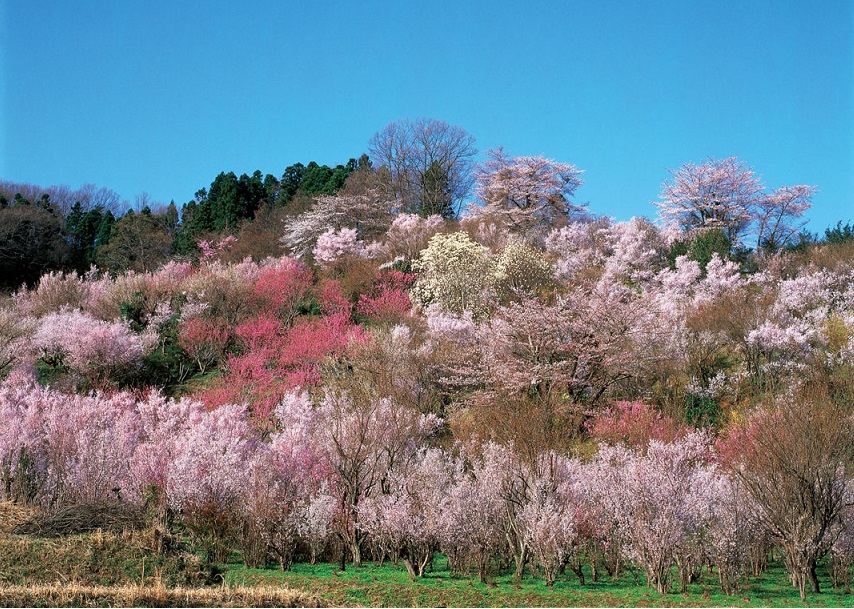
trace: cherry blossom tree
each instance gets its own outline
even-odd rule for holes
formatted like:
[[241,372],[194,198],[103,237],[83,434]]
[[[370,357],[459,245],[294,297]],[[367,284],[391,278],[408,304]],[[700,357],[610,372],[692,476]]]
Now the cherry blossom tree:
[[710,158],[701,165],[689,163],[672,172],[672,176],[663,186],[658,206],[661,218],[684,229],[722,229],[732,243],[737,244],[750,226],[757,237],[757,248],[776,249],[791,241],[803,225],[799,220],[805,211],[811,207],[811,200],[816,191],[814,186],[800,185],[780,188],[768,194],[765,186],[750,167],[735,157],[721,159]]
[[401,257],[407,261],[414,260],[427,245],[429,239],[441,229],[444,224],[443,218],[439,215],[432,215],[425,217],[415,214],[400,213],[395,217],[384,238],[384,246],[391,258]]
[[550,231],[545,240],[545,248],[547,253],[554,262],[557,276],[563,280],[574,281],[591,274],[598,275],[611,251],[611,240],[609,232],[609,223],[605,218],[590,222],[573,222]]
[[487,398],[498,393],[550,395],[568,392],[576,402],[597,402],[610,386],[632,373],[631,348],[635,339],[629,320],[632,311],[618,299],[599,292],[587,293],[577,292],[558,299],[554,304],[547,304],[536,298],[526,297],[497,309],[491,318],[474,328],[475,340],[469,340],[462,334],[457,342],[459,349],[446,363],[448,384],[477,389],[479,394]]
[[188,527],[197,535],[207,551],[209,559],[220,562],[227,557],[228,548],[227,541],[234,533],[233,528],[242,502],[248,495],[250,477],[246,475],[247,465],[252,463],[260,448],[260,437],[249,423],[246,406],[226,405],[202,415],[197,423],[185,431],[180,438],[175,455],[167,466],[166,496],[170,506],[181,514]]
[[361,565],[362,547],[366,534],[360,523],[358,507],[365,498],[381,493],[387,487],[389,472],[405,467],[413,461],[419,442],[435,432],[442,422],[434,415],[422,415],[408,407],[397,405],[386,397],[378,400],[354,399],[347,395],[335,395],[328,390],[319,408],[319,419],[323,422],[315,432],[315,438],[321,448],[324,460],[334,473],[335,485],[339,490],[340,522],[338,532],[351,553],[355,567]]
[[0,308],[0,377],[8,370],[14,368],[26,351],[25,347],[28,335],[32,333],[35,320],[31,318],[22,316],[12,309],[13,308]]
[[754,213],[756,220],[757,249],[762,249],[774,251],[792,243],[806,223],[802,218],[804,213],[811,208],[811,201],[817,190],[816,186],[800,185],[788,187],[782,187],[763,197],[755,204]]
[[692,544],[707,518],[708,492],[715,468],[706,464],[710,456],[709,439],[702,433],[693,433],[673,443],[650,442],[646,455],[620,447],[601,447],[597,460],[599,466],[598,483],[604,485],[603,493],[624,542],[621,548],[626,557],[644,570],[648,584],[663,595],[671,589],[673,564],[678,561],[683,587],[694,568],[700,566],[695,562]]
[[75,310],[49,314],[40,319],[33,335],[31,345],[38,357],[47,363],[66,366],[74,372],[84,377],[95,387],[107,382],[112,375],[135,366],[151,346],[144,338],[130,331],[126,324],[119,322],[108,322],[97,320],[82,311]]
[[313,255],[316,261],[322,264],[333,262],[345,255],[361,255],[364,250],[364,244],[358,240],[357,230],[353,228],[342,228],[338,230],[330,228],[318,237],[316,244],[313,250]]
[[526,235],[531,231],[551,227],[566,221],[583,210],[583,206],[571,202],[571,198],[582,183],[579,175],[583,172],[573,165],[559,162],[539,156],[510,157],[501,148],[487,152],[489,158],[479,170],[475,192],[482,204],[470,210],[472,214],[493,216],[513,230]]
[[312,250],[320,236],[329,231],[355,227],[362,240],[374,238],[387,231],[392,221],[392,210],[395,204],[377,189],[369,189],[363,193],[352,195],[341,193],[334,195],[319,197],[316,202],[308,211],[286,220],[283,242],[295,256],[301,257]]
[[519,519],[523,525],[527,542],[535,559],[542,570],[544,579],[547,586],[553,585],[561,567],[567,563],[580,546],[580,534],[579,520],[568,489],[564,487],[556,487],[552,482],[541,482],[531,492],[531,500],[520,510]]
[[654,224],[642,217],[633,217],[630,221],[613,223],[610,228],[611,254],[605,261],[605,275],[620,281],[626,281],[638,284],[650,281],[655,274],[663,268],[667,246],[665,238]]
[[719,228],[724,230],[731,241],[736,241],[753,219],[752,208],[761,198],[764,187],[752,169],[735,157],[730,157],[720,160],[710,157],[705,163],[698,165],[689,162],[671,173],[672,177],[663,184],[660,201],[655,203],[663,220],[677,225],[684,229],[700,229]]
[[167,488],[169,483],[169,467],[180,451],[182,439],[192,427],[199,424],[204,415],[205,409],[203,402],[186,398],[178,399],[168,399],[159,392],[151,391],[146,398],[137,403],[137,410],[140,419],[141,439],[129,461],[130,481],[125,495],[129,500],[139,504],[149,503],[151,507],[156,509],[160,518],[164,519],[168,508]]
[[[459,476],[447,496],[447,503],[442,515],[440,527],[440,544],[443,550],[457,565],[457,571],[462,561],[475,566],[480,580],[484,583],[489,574],[492,560],[505,543],[504,534],[506,530],[506,505],[500,494],[503,472],[493,466],[497,461],[488,457],[484,459],[475,459],[466,473]],[[497,447],[486,446],[487,451]]]
[[421,450],[410,467],[392,472],[388,481],[388,492],[367,498],[359,507],[361,523],[379,546],[380,550],[403,562],[411,578],[423,577],[427,568],[432,562],[434,552],[439,549],[440,528],[445,507],[446,497],[453,483],[453,466],[443,451],[437,449]]

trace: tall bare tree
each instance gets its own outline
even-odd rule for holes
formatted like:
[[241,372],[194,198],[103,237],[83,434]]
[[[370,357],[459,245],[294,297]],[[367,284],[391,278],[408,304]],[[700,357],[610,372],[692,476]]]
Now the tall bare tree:
[[390,123],[372,137],[369,143],[369,150],[372,160],[378,165],[378,174],[384,178],[383,182],[389,196],[396,201],[400,211],[428,216],[437,213],[447,218],[458,215],[462,203],[473,185],[473,158],[477,153],[474,137],[462,128],[436,119],[419,118],[414,121],[407,119]]

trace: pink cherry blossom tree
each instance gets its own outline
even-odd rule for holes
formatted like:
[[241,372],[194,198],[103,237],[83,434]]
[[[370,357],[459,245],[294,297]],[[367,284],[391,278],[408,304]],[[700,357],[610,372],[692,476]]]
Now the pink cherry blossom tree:
[[583,210],[583,206],[570,202],[576,190],[582,183],[580,176],[582,171],[573,165],[559,162],[539,156],[510,157],[501,148],[487,152],[489,159],[480,167],[475,188],[476,197],[483,203],[470,211],[474,214],[487,215],[501,220],[502,224],[523,234],[538,228],[549,227],[566,220]]
[[[506,529],[506,504],[500,493],[504,473],[494,466],[496,459],[490,459],[488,453],[486,458],[473,460],[466,472],[459,475],[447,496],[440,523],[440,545],[453,563],[452,569],[459,570],[463,564],[473,565],[477,570],[479,579],[484,583],[490,572],[493,559],[501,550],[506,542],[504,536]],[[492,445],[485,448],[487,452],[498,448]]]
[[622,549],[626,557],[644,570],[648,584],[663,595],[671,589],[673,564],[678,563],[684,587],[697,565],[693,546],[706,518],[708,502],[707,493],[714,475],[714,468],[707,464],[710,453],[708,436],[694,432],[673,443],[650,442],[646,455],[620,447],[601,447],[597,458],[599,483],[606,485],[603,490],[617,527],[624,541]]
[[359,506],[360,524],[370,535],[380,550],[403,562],[411,578],[423,577],[427,568],[431,564],[434,552],[439,549],[440,527],[446,496],[453,482],[453,466],[443,451],[433,449],[419,452],[415,462],[410,467],[392,472],[387,483],[388,491],[365,499]]
[[233,526],[242,502],[247,495],[250,477],[246,475],[246,467],[255,459],[260,447],[260,437],[249,423],[246,406],[226,405],[209,412],[205,412],[196,424],[186,430],[180,438],[176,453],[167,466],[166,494],[169,505],[181,515],[187,525],[202,542],[210,560],[221,562],[227,556],[229,539],[233,536]]
[[327,264],[335,261],[344,256],[351,255],[361,255],[364,250],[364,244],[358,238],[358,233],[356,229],[352,228],[344,228],[338,229],[330,228],[318,237],[314,248],[312,251],[314,258],[318,263]]
[[39,320],[30,345],[38,357],[47,363],[66,366],[70,370],[84,378],[93,386],[100,387],[117,374],[132,369],[152,346],[145,338],[132,332],[125,323],[100,321],[81,311],[75,310],[49,314]]
[[420,442],[435,432],[442,422],[434,415],[423,415],[408,407],[399,405],[387,398],[373,399],[366,396],[357,399],[345,394],[336,395],[328,390],[319,407],[319,420],[323,422],[315,431],[314,436],[326,463],[333,473],[334,486],[339,490],[340,519],[338,532],[351,554],[355,566],[360,566],[366,531],[361,527],[358,508],[363,500],[381,493],[388,488],[390,472],[407,467],[413,460]]
[[806,223],[802,218],[804,213],[812,207],[811,201],[817,190],[816,186],[801,185],[781,187],[760,199],[755,205],[754,212],[756,223],[757,248],[774,251],[792,243]]
[[400,213],[395,217],[384,238],[384,246],[390,258],[402,257],[403,260],[409,261],[414,260],[427,245],[430,238],[442,228],[444,221],[440,215],[432,215],[425,217],[415,214]]
[[722,228],[734,242],[744,231],[752,220],[752,208],[759,200],[764,187],[752,169],[735,157],[720,159],[710,158],[699,166],[689,162],[671,173],[671,178],[663,184],[660,201],[656,203],[663,221],[677,225],[684,229]]

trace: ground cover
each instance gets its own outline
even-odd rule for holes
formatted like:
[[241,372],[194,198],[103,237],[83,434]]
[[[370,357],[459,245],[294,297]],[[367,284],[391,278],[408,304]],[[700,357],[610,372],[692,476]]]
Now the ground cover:
[[493,576],[486,585],[479,582],[476,573],[469,576],[451,576],[446,559],[438,555],[433,570],[423,578],[411,582],[404,568],[387,563],[381,567],[369,564],[360,568],[349,567],[341,573],[337,565],[296,563],[288,573],[272,569],[247,569],[236,563],[225,565],[223,576],[227,583],[250,586],[283,584],[293,588],[309,591],[331,605],[469,607],[550,606],[577,607],[719,607],[723,606],[776,607],[850,607],[854,602],[854,596],[841,589],[834,590],[824,571],[818,573],[824,588],[822,593],[808,595],[806,605],[800,601],[797,589],[792,588],[781,562],[772,562],[766,573],[749,581],[740,595],[727,596],[720,593],[716,574],[705,573],[699,582],[689,585],[687,594],[675,592],[663,596],[645,585],[639,573],[637,584],[632,572],[626,572],[615,582],[607,576],[593,583],[588,572],[585,585],[580,585],[576,576],[568,572],[548,588],[539,577],[526,576],[521,582],[513,579],[512,570]]

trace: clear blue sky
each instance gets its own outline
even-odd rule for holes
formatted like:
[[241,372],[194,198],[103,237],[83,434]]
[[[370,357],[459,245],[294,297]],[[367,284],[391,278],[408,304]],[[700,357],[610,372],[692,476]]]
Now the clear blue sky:
[[157,201],[184,203],[222,171],[280,173],[294,162],[341,163],[364,152],[371,134],[398,118],[433,117],[461,126],[474,135],[481,150],[503,145],[512,155],[542,154],[587,170],[577,199],[590,202],[591,211],[623,219],[635,215],[653,216],[662,181],[682,163],[735,155],[755,168],[770,187],[805,183],[819,186],[809,228],[817,231],[839,220],[854,220],[854,1],[572,1],[290,2],[184,1],[0,0],[0,120],[0,177],[7,180],[77,187],[88,182],[114,189],[128,200],[145,190]]

